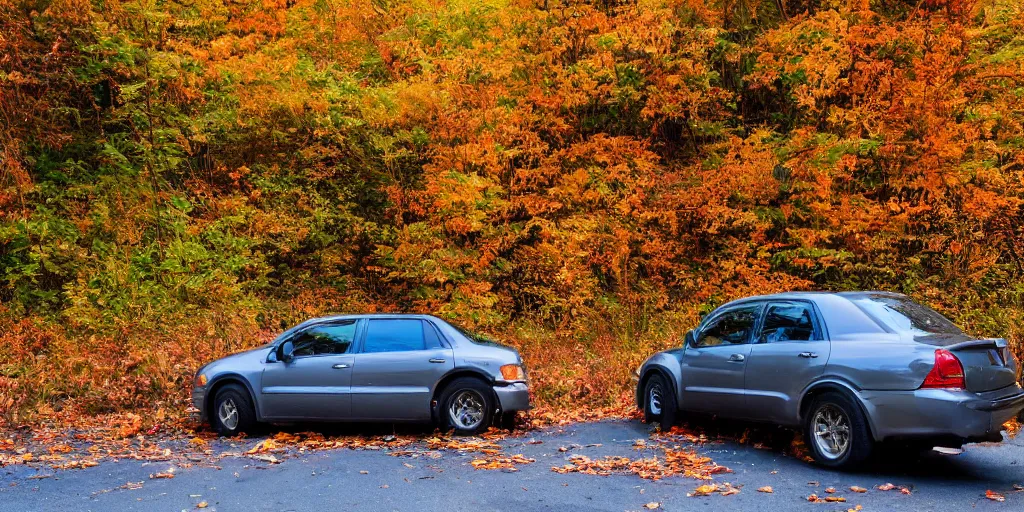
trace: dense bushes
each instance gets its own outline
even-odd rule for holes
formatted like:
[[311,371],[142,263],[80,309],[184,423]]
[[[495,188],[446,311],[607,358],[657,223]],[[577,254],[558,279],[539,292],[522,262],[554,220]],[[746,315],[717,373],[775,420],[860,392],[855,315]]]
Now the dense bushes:
[[1018,1],[832,2],[649,0],[618,2],[363,0],[14,0],[0,4],[0,333],[0,417],[19,422],[60,410],[95,412],[153,406],[181,410],[193,370],[205,360],[265,341],[287,324],[330,311],[403,310],[432,312],[494,334],[523,348],[543,404],[609,405],[628,390],[628,372],[652,350],[676,343],[702,312],[739,295],[794,289],[885,289],[910,293],[978,334],[1008,336],[1020,350],[1024,245],[1024,113],[1024,11]]

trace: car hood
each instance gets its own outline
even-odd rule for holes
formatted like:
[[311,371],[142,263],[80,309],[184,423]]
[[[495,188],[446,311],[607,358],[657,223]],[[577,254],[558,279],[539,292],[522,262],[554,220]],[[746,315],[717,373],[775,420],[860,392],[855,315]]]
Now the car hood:
[[233,354],[211,362],[199,370],[199,372],[210,371],[223,366],[239,364],[249,365],[254,363],[258,364],[263,362],[267,354],[267,350],[270,348],[270,344],[262,346]]

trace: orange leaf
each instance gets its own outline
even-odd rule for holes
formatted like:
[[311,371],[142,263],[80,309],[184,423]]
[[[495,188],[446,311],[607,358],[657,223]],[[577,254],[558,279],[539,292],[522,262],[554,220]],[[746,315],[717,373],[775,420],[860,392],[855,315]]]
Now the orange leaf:
[[991,490],[986,490],[985,497],[990,500],[1000,502],[1004,502],[1005,498],[1002,494],[995,492]]

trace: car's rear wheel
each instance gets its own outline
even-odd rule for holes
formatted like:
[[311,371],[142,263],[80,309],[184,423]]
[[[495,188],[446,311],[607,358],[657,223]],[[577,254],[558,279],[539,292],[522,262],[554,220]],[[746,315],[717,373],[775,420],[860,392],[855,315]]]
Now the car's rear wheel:
[[441,427],[446,430],[453,429],[457,435],[475,435],[487,430],[493,421],[496,407],[493,390],[485,383],[478,379],[470,377],[462,377],[454,380],[446,387],[439,401]]
[[818,464],[829,467],[840,468],[854,467],[863,462],[870,456],[874,444],[865,417],[859,406],[843,394],[837,393],[824,393],[816,398],[809,409],[805,422],[805,434],[812,456]]
[[662,429],[667,431],[674,425],[676,418],[677,405],[672,389],[662,375],[655,373],[648,378],[644,387],[644,404],[643,408],[645,423],[659,423]]
[[250,430],[256,423],[256,417],[249,394],[242,386],[235,384],[228,384],[218,390],[215,396],[212,413],[210,419],[212,427],[221,435],[230,436]]

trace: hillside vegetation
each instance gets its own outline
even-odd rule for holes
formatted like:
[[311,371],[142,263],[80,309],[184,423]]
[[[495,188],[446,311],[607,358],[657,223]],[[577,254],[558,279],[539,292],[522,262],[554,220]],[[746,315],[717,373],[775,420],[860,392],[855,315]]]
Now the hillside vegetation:
[[909,293],[978,335],[1008,337],[1021,353],[1024,319],[1024,5],[1018,0],[655,0],[575,2],[540,0],[0,0],[0,421],[12,426],[46,419],[132,410],[182,414],[195,369],[211,359],[268,341],[285,326],[327,312],[428,311],[521,348],[540,404],[554,410],[594,410],[627,404],[630,372],[652,351],[679,344],[701,313],[739,296],[788,290],[881,289]]

